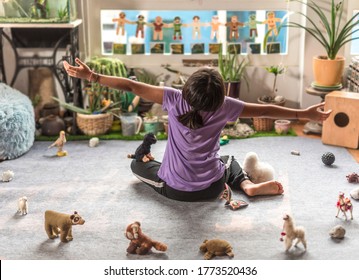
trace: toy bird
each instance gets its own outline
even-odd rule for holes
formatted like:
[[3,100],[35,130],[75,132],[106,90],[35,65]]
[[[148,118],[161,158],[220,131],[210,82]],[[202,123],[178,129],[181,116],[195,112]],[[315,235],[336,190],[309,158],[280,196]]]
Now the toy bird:
[[57,147],[58,148],[57,155],[58,156],[60,157],[68,155],[67,154],[67,152],[63,150],[64,145],[66,142],[65,132],[64,131],[60,131],[59,138],[51,145],[47,148],[49,149],[53,147]]

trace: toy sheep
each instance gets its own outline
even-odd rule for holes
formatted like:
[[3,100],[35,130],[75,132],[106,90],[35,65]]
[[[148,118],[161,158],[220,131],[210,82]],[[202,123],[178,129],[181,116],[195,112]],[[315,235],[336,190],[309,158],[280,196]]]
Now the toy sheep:
[[28,212],[28,200],[26,196],[24,196],[18,199],[18,210],[17,212],[22,215],[26,215]]
[[2,174],[2,181],[5,182],[9,182],[13,179],[14,175],[14,172],[10,170],[6,170],[8,171],[4,171]]

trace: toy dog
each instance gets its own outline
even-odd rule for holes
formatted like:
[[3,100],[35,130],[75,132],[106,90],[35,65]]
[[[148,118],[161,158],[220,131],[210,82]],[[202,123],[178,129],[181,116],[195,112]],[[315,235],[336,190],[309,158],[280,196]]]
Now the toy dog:
[[232,258],[234,257],[234,254],[232,250],[232,245],[231,247],[230,243],[225,240],[217,239],[214,239],[210,240],[204,240],[200,247],[200,251],[204,252],[204,259],[209,260],[213,258],[215,256],[220,256],[227,255]]
[[144,136],[144,138],[143,143],[136,149],[135,154],[128,154],[128,156],[126,157],[134,159],[139,162],[150,162],[148,161],[154,160],[154,158],[151,154],[151,145],[156,143],[157,141],[156,137],[153,133],[149,133]]

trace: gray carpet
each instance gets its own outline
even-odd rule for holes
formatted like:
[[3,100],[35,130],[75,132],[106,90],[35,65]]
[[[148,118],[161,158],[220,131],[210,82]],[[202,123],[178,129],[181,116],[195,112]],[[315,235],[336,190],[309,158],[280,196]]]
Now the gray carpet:
[[[134,152],[140,141],[103,141],[98,148],[89,148],[87,141],[68,142],[66,146],[69,156],[61,158],[55,157],[56,149],[47,150],[48,142],[36,142],[28,153],[17,159],[0,163],[0,173],[9,169],[15,172],[15,179],[8,183],[0,182],[0,259],[26,260],[31,259],[66,259],[99,260],[143,259],[200,260],[204,257],[198,249],[204,239],[220,238],[229,241],[234,249],[235,259],[252,260],[315,259],[319,260],[342,259],[359,259],[359,243],[358,202],[354,201],[354,221],[335,218],[338,191],[348,194],[356,186],[347,182],[345,177],[348,173],[357,172],[358,165],[344,148],[323,145],[320,140],[296,137],[268,137],[232,141],[221,147],[221,154],[233,154],[242,162],[247,151],[255,151],[262,160],[271,163],[276,171],[276,177],[284,184],[285,192],[284,196],[250,198],[236,191],[235,197],[249,201],[249,207],[235,211],[225,208],[223,202],[213,201],[190,203],[173,201],[163,198],[134,177],[129,169],[130,160],[126,158],[127,153]],[[44,212],[48,209],[68,213],[77,210],[87,222],[73,228],[74,240],[66,244],[48,239],[44,229]],[[147,256],[127,255],[126,251],[129,241],[123,236],[126,225],[136,220],[141,222],[144,233],[168,245],[168,252],[161,253],[154,250]],[[284,213],[292,214],[297,224],[305,227],[307,231],[308,249],[305,253],[300,247],[285,254],[283,243],[279,241],[283,223],[282,218]],[[347,231],[346,237],[340,241],[331,240],[328,233],[334,225],[343,225]],[[16,215],[17,199],[25,195],[29,200],[29,214],[25,216]],[[328,150],[336,155],[334,166],[328,167],[321,163],[321,155]],[[160,141],[151,148],[158,161],[162,158],[166,141]],[[291,155],[292,150],[300,150],[300,156]]]

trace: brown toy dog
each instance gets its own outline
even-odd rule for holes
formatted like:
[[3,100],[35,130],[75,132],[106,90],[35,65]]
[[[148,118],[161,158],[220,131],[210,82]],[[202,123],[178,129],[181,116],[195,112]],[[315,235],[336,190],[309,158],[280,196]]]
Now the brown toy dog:
[[217,239],[213,239],[211,240],[205,240],[200,247],[200,250],[205,253],[204,255],[204,259],[209,260],[213,258],[215,256],[220,256],[227,255],[232,258],[234,255],[231,245],[225,240]]
[[142,232],[140,223],[136,221],[136,222],[133,223],[127,226],[126,230],[125,235],[127,239],[131,240],[131,241],[127,250],[128,253],[133,254],[144,255],[148,253],[152,247],[159,251],[163,251],[163,252],[167,250],[167,246],[163,243],[156,241],[153,240],[147,236]]
[[47,234],[50,239],[56,239],[60,233],[60,238],[62,242],[67,242],[73,240],[72,231],[72,225],[84,225],[85,221],[75,210],[74,214],[67,214],[56,212],[48,209],[45,213],[45,229]]

